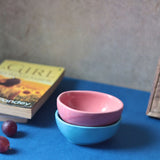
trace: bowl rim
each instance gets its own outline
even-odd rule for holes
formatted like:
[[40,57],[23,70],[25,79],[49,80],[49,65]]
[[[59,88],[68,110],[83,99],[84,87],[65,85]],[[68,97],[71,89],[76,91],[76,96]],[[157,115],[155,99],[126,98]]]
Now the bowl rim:
[[115,123],[104,126],[86,126],[76,125],[69,123],[68,123],[61,119],[59,113],[57,109],[55,112],[55,119],[59,121],[65,125],[77,128],[92,129],[99,129],[108,128],[116,126],[120,123],[121,119],[121,118],[116,122]]
[[[57,98],[57,103],[59,103],[64,106],[68,109],[72,111],[84,114],[91,114],[95,115],[99,114],[103,115],[104,114],[108,114],[118,112],[122,110],[123,110],[124,105],[122,101],[118,98],[117,97],[107,93],[97,91],[87,90],[68,90],[70,91],[65,91],[59,94]],[[102,112],[89,112],[76,109],[70,107],[60,101],[60,97],[65,94],[70,93],[72,92],[78,92],[76,93],[81,92],[85,93],[84,92],[88,93],[86,92],[91,93],[96,93],[109,96],[112,97],[121,103],[121,107],[118,109],[113,111],[109,111],[108,113],[108,111]]]

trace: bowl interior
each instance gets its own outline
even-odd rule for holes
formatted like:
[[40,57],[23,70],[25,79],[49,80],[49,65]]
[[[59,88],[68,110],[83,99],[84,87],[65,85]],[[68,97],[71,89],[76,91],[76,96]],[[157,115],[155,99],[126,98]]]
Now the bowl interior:
[[59,99],[63,104],[73,109],[86,112],[90,112],[94,113],[101,112],[111,112],[115,111],[120,110],[123,108],[123,103],[117,98],[111,95],[103,93],[92,91],[70,91],[62,93]]

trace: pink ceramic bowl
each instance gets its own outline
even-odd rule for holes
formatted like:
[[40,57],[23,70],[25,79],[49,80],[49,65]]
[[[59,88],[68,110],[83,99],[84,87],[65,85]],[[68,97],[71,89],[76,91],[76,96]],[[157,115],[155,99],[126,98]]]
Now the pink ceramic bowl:
[[57,106],[60,117],[66,122],[71,124],[83,126],[104,126],[112,124],[116,122],[120,119],[123,108],[123,103],[117,98],[111,95],[99,92],[93,91],[68,91],[61,93],[57,98]]

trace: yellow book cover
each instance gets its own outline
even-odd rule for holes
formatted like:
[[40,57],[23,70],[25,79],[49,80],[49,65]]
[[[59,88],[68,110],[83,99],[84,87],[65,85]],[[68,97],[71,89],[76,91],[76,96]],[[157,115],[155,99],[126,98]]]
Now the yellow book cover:
[[33,116],[53,92],[61,80],[63,76],[65,69],[62,67],[51,66],[39,64],[10,60],[4,60],[0,65],[0,113],[24,118],[31,119]]

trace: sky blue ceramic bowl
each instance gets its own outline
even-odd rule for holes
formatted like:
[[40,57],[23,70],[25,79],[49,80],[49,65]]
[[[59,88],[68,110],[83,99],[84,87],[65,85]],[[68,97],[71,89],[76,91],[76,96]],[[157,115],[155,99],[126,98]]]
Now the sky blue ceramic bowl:
[[120,120],[115,123],[111,125],[96,127],[91,127],[81,126],[70,124],[66,122],[61,119],[58,113],[58,111],[55,112],[55,117],[57,125],[60,131],[64,136],[69,141],[75,144],[84,145],[88,145],[102,142],[112,137],[116,132],[120,124]]

